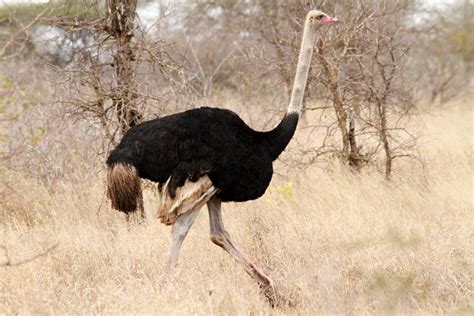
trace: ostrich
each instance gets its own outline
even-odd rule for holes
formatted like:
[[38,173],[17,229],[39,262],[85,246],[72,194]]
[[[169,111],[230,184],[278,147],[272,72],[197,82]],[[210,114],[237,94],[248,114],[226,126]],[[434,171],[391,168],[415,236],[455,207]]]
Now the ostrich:
[[158,212],[159,217],[164,224],[172,225],[172,242],[169,255],[168,266],[172,267],[176,266],[181,246],[201,207],[207,203],[210,221],[210,240],[224,249],[245,268],[246,272],[258,282],[261,288],[267,291],[273,289],[273,281],[234,244],[224,227],[221,212],[221,202],[233,201],[240,202],[256,199],[263,195],[271,180],[273,172],[272,164],[284,150],[294,134],[302,108],[302,102],[312,55],[317,28],[321,25],[335,23],[337,20],[318,10],[313,10],[308,13],[305,21],[295,80],[287,113],[280,123],[272,130],[265,132],[254,131],[234,112],[218,108],[202,107],[144,122],[129,129],[119,144],[110,154],[108,158],[107,192],[113,208],[128,214],[142,207],[142,194],[140,184],[140,177],[157,183],[161,195]]

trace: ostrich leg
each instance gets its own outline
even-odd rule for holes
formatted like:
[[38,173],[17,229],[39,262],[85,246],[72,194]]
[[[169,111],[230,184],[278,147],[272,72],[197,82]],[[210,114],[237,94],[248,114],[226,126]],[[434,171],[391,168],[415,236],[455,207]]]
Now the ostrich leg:
[[180,215],[176,220],[172,228],[172,242],[169,256],[168,265],[171,268],[175,268],[177,264],[178,259],[180,250],[183,242],[196,218],[199,213],[200,209],[199,208]]
[[270,302],[272,306],[276,306],[276,295],[273,281],[256,265],[243,253],[238,248],[232,241],[229,234],[225,229],[222,221],[221,208],[221,202],[219,198],[214,197],[207,203],[208,207],[210,220],[210,237],[212,242],[221,247],[226,251],[238,262],[243,265],[246,272],[257,281],[261,289]]

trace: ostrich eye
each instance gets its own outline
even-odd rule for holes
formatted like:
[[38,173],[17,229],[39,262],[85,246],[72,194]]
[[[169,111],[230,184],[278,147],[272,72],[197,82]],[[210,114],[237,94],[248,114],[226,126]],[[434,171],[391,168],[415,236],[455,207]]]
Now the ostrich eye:
[[323,15],[319,15],[315,18],[318,20],[320,20],[325,16]]

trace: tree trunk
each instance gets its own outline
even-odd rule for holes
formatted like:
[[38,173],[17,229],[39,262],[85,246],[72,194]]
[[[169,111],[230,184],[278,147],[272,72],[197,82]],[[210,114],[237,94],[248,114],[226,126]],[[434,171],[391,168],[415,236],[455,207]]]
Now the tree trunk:
[[349,160],[349,165],[355,168],[355,169],[359,169],[359,168],[364,160],[360,152],[360,147],[357,145],[355,133],[355,121],[353,116],[353,112],[350,112],[348,117],[349,123],[348,135],[348,139],[350,146],[350,152],[348,160]]
[[134,60],[134,56],[131,44],[134,30],[134,24],[136,13],[137,0],[107,0],[107,24],[104,30],[108,33],[115,39],[116,47],[116,51],[113,57],[113,65],[116,70],[116,86],[113,92],[112,99],[113,104],[118,120],[121,133],[124,134],[131,126],[135,125],[141,121],[142,117],[137,108],[136,101],[136,86],[132,64]]
[[324,76],[328,87],[332,95],[333,106],[335,111],[338,126],[341,133],[342,139],[342,156],[344,161],[350,161],[350,144],[349,133],[347,127],[347,114],[343,106],[342,100],[339,94],[338,87],[337,79],[332,72],[330,66],[328,62],[324,56],[323,48],[324,44],[321,39],[318,43],[318,57],[324,72]]
[[387,124],[386,111],[386,107],[384,103],[378,102],[377,107],[379,116],[380,124],[380,138],[383,144],[384,151],[385,155],[385,176],[387,180],[390,180],[392,168],[392,158],[390,146],[388,138]]

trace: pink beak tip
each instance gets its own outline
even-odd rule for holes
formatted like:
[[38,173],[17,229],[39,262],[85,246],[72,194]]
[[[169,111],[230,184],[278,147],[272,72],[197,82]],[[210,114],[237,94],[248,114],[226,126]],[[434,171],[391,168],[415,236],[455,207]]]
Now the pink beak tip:
[[334,23],[340,21],[336,18],[328,17],[324,17],[321,21],[324,23]]

